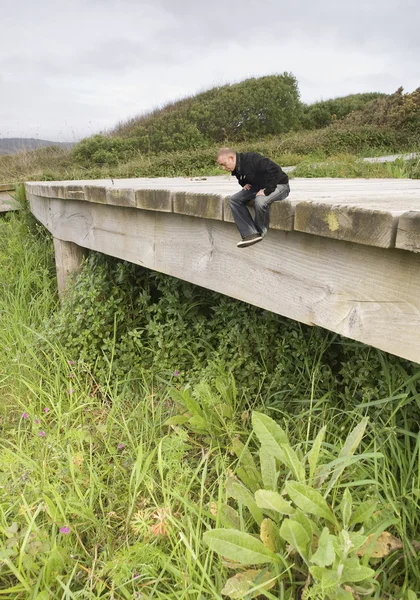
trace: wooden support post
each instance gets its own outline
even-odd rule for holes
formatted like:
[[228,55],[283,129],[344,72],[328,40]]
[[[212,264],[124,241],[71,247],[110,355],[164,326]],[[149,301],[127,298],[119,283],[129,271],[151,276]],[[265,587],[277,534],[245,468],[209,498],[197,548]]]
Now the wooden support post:
[[65,292],[70,278],[73,275],[77,275],[80,269],[83,258],[87,253],[86,249],[74,243],[61,240],[54,237],[55,260],[56,264],[57,274],[58,291],[60,296]]

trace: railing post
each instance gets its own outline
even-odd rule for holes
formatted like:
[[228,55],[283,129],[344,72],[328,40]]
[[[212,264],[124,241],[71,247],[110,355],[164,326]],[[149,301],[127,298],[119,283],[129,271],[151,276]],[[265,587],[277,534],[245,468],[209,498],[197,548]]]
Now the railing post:
[[54,242],[55,258],[57,274],[58,291],[60,296],[66,291],[70,277],[77,274],[80,270],[82,261],[87,252],[86,249],[74,243],[61,240],[54,237]]

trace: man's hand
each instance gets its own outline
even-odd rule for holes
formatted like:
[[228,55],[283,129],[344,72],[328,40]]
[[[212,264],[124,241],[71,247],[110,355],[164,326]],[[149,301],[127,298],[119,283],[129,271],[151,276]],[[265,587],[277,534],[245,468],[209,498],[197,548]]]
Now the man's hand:
[[256,196],[260,196],[265,195],[264,193],[264,189],[262,189],[258,191],[256,195]]
[[243,189],[246,190],[250,190],[252,186],[250,185],[252,184],[245,184],[247,185],[243,186]]

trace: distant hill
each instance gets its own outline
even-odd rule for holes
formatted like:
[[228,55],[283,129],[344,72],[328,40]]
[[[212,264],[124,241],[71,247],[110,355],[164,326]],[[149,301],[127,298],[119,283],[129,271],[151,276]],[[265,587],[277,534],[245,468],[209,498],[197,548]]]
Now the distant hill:
[[42,147],[53,146],[58,146],[68,150],[75,144],[71,143],[63,143],[31,138],[0,138],[0,155],[12,154],[24,150],[34,150]]

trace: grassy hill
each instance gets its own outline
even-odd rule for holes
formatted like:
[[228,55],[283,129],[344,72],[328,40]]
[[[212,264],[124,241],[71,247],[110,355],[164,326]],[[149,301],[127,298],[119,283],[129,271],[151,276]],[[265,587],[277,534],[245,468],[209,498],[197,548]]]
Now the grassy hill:
[[[420,149],[420,89],[405,95],[402,88],[389,95],[378,93],[355,94],[306,105],[300,101],[297,81],[292,74],[284,74],[250,79],[236,84],[221,86],[167,105],[119,124],[110,132],[84,139],[70,151],[58,146],[17,153],[13,156],[0,157],[0,181],[20,180],[89,179],[108,177],[181,176],[213,175],[221,172],[215,164],[215,155],[219,146],[232,145],[239,151],[253,150],[261,152],[285,166],[303,163],[309,166],[328,158],[328,164],[338,162],[341,168],[332,168],[331,177],[339,172],[341,176],[382,177],[396,176],[386,165],[354,164],[360,157],[411,151]],[[420,177],[419,161],[413,161],[400,171],[400,176]],[[320,176],[307,167],[300,174],[304,176]],[[323,176],[331,175],[323,169]]]

